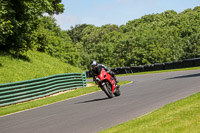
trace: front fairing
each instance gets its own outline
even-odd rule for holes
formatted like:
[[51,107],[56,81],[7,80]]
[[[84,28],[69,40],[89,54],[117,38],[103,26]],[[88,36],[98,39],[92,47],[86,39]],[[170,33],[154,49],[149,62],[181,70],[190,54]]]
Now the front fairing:
[[106,74],[107,74],[105,70],[104,69],[99,67],[98,70],[99,73],[97,77],[102,81],[106,78]]
[[111,78],[113,77],[109,75],[105,70],[101,68],[100,70],[99,68],[99,75],[96,76],[96,80],[100,88],[101,86],[102,88],[102,84],[106,82],[103,81],[107,81],[111,84],[112,90],[113,93],[116,87],[116,84],[113,78]]

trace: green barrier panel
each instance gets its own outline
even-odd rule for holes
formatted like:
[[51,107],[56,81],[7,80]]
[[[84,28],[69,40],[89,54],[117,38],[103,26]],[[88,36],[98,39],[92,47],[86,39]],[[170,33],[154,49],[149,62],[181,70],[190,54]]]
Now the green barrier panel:
[[0,106],[4,106],[21,102],[31,100],[42,97],[50,95],[57,92],[71,89],[83,87],[87,86],[87,80],[86,73],[67,73],[65,74],[58,74],[41,78],[23,81],[10,83],[4,84],[0,84]]

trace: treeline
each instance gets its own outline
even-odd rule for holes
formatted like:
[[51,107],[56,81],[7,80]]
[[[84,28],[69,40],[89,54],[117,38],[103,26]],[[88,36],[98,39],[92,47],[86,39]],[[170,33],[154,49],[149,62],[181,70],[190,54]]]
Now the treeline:
[[44,16],[44,12],[50,15],[62,13],[64,11],[64,7],[60,0],[1,0],[0,9],[0,50],[5,51],[18,56],[23,55],[29,50],[35,50],[47,53],[55,57],[59,58],[63,61],[83,69],[89,69],[89,64],[92,60],[96,60],[100,63],[102,63],[112,68],[123,66],[132,66],[157,63],[168,62],[189,58],[200,57],[200,7],[196,7],[193,9],[188,9],[180,13],[178,13],[172,10],[164,12],[160,14],[145,15],[139,19],[127,22],[125,25],[118,26],[109,24],[99,27],[92,25],[85,24],[77,25],[66,31],[62,30],[56,23],[55,18],[48,16]]
[[92,25],[78,25],[68,30],[68,34],[69,34],[73,42],[73,44],[82,48],[80,52],[82,58],[80,64],[85,67],[89,67],[89,61],[94,59],[101,63],[105,64],[113,68],[123,66],[132,66],[150,64],[166,62],[176,61],[189,58],[200,57],[200,7],[196,7],[193,9],[187,9],[180,13],[178,13],[172,10],[166,11],[160,14],[145,15],[139,19],[127,22],[126,25],[116,26],[118,25],[105,25],[101,27],[96,27]]

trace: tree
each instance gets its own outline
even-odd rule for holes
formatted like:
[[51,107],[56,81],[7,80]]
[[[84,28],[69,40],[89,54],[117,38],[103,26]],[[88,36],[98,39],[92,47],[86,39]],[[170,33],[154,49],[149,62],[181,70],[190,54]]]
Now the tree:
[[56,24],[56,19],[53,17],[45,16],[41,18],[40,23],[41,21],[40,26],[38,29],[36,33],[37,39],[37,47],[36,47],[38,51],[45,52],[52,56],[56,57],[69,64],[78,66],[79,62],[80,55],[78,51],[78,48],[74,46],[70,37],[67,33],[67,31],[62,31],[60,27]]
[[72,40],[74,45],[77,43],[82,41],[83,33],[82,31],[88,26],[90,26],[86,24],[82,24],[80,25],[75,25],[75,27],[71,27],[71,29],[67,31],[68,34]]
[[[35,39],[36,39],[35,32],[38,27],[40,17],[42,17],[45,12],[51,15],[56,14],[62,13],[64,10],[64,6],[65,5],[61,4],[61,0],[1,0],[1,7],[2,11],[0,13],[1,18],[0,23],[1,21],[0,25],[4,27],[0,29],[3,34],[0,35],[0,38],[4,38],[3,39],[0,45],[2,51],[3,50],[8,51],[15,54],[23,53],[28,50],[32,48],[33,48]],[[5,24],[9,24],[6,27]]]

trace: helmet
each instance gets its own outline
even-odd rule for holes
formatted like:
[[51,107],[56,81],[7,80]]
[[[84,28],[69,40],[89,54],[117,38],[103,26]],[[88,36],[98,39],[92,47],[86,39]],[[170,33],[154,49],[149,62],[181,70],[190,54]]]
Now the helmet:
[[96,62],[95,60],[91,62],[91,66],[93,69],[97,67],[98,64],[97,61]]

